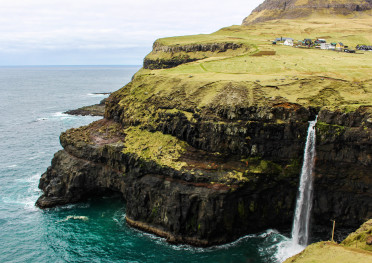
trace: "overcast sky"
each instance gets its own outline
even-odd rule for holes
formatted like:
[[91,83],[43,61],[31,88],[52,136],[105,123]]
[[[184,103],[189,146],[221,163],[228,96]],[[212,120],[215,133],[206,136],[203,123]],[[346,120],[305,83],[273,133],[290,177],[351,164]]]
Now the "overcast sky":
[[169,0],[66,0],[0,0],[0,65],[137,65],[142,64],[143,57],[151,50],[152,43],[158,38],[172,36],[214,32],[223,27],[241,23],[244,18],[264,0],[231,0],[227,1],[205,0],[189,0],[185,1]]

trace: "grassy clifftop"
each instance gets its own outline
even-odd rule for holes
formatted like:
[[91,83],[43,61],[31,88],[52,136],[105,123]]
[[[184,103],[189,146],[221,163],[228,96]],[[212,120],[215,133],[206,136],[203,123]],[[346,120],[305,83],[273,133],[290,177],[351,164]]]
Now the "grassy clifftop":
[[313,244],[308,247],[301,253],[285,261],[285,263],[304,263],[308,262],[341,263],[347,263],[351,262],[366,263],[372,261],[372,245],[368,245],[366,242],[368,238],[372,240],[372,219],[363,224],[356,232],[352,233],[339,245],[335,243],[329,242],[320,242]]
[[[355,54],[316,49],[297,48],[280,45],[272,45],[270,40],[280,37],[289,37],[299,40],[306,38],[324,38],[329,42],[341,42],[353,49],[356,45],[361,44],[372,45],[372,16],[354,19],[314,17],[309,19],[271,21],[250,26],[235,26],[224,28],[212,34],[166,38],[156,41],[152,52],[144,60],[157,61],[159,69],[142,69],[135,75],[135,79],[145,79],[150,86],[158,86],[161,81],[161,93],[165,96],[180,88],[192,94],[197,88],[215,86],[215,88],[209,88],[207,93],[199,91],[193,94],[193,101],[205,101],[206,96],[211,101],[218,98],[219,91],[230,88],[237,97],[229,102],[233,107],[236,102],[252,105],[262,105],[287,102],[308,105],[353,110],[362,105],[372,105],[372,52],[366,51]],[[160,63],[171,62],[162,69]],[[225,84],[215,85],[216,81]]]
[[301,253],[285,261],[284,263],[310,263],[314,262],[331,263],[349,263],[353,262],[362,263],[367,263],[371,262],[372,257],[372,253],[367,251],[350,248],[344,247],[331,242],[319,242],[313,244],[309,246]]

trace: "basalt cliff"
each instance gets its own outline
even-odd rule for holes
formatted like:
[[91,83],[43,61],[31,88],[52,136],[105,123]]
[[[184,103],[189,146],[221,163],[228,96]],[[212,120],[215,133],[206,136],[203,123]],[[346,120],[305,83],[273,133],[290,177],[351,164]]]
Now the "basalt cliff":
[[[313,222],[318,225],[328,225],[330,219],[336,219],[338,226],[355,227],[372,217],[372,97],[371,54],[345,54],[309,49],[303,50],[280,46],[271,47],[266,40],[295,28],[293,35],[298,38],[307,32],[298,29],[309,28],[309,22],[271,25],[262,24],[260,28],[241,26],[228,27],[209,35],[188,36],[156,40],[153,50],[145,59],[143,68],[133,76],[132,81],[107,98],[104,118],[87,126],[69,130],[61,134],[60,139],[63,149],[55,154],[51,165],[41,177],[39,186],[43,193],[36,203],[41,209],[81,201],[93,196],[119,192],[125,201],[127,223],[132,226],[167,238],[171,242],[208,246],[232,241],[246,234],[270,228],[282,229],[291,226],[297,192],[308,123],[318,115],[316,151],[317,155],[314,176]],[[343,26],[342,20],[337,28],[321,27],[315,26],[312,31],[345,41],[356,41]],[[364,28],[359,32],[367,41],[372,29]],[[365,20],[353,22],[355,28],[363,27]],[[350,71],[354,66],[358,71]]]

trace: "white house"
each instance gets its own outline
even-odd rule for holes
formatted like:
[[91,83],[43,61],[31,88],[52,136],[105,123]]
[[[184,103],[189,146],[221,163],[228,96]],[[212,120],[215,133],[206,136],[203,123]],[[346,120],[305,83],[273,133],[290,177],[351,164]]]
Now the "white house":
[[321,49],[324,50],[328,50],[330,45],[331,44],[325,43],[321,43],[320,46]]
[[321,49],[324,50],[334,50],[335,48],[335,46],[334,46],[329,43],[321,43],[320,46]]
[[293,39],[291,39],[289,38],[285,40],[284,45],[289,46],[293,46]]

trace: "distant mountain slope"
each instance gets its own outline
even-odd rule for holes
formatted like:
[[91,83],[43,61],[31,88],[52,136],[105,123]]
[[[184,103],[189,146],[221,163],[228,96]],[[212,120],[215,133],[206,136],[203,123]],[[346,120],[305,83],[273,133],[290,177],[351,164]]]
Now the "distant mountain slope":
[[247,25],[276,19],[283,19],[305,18],[315,13],[338,15],[349,15],[349,14],[367,11],[372,9],[372,0],[300,0],[266,0],[253,11],[250,16],[249,16],[243,20],[243,25]]

